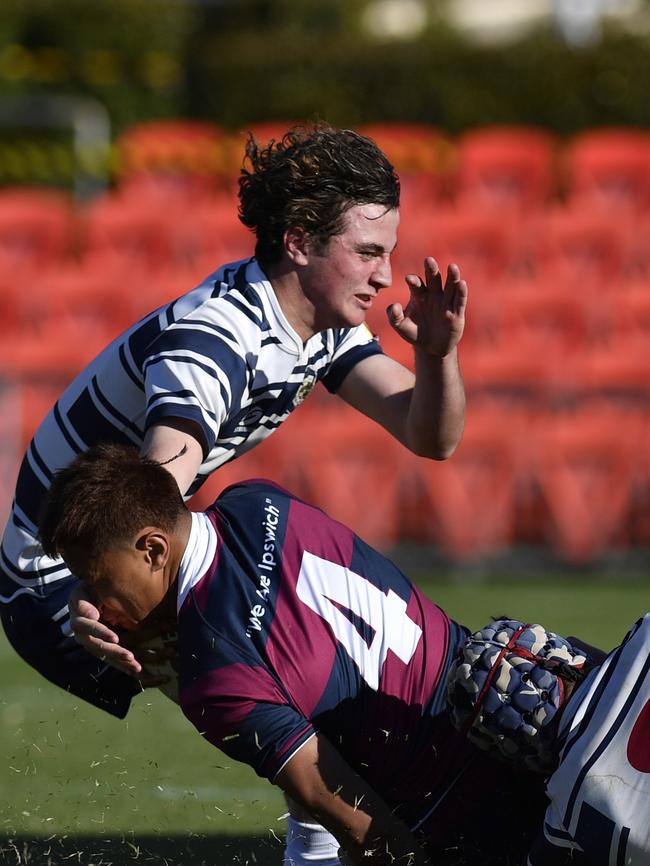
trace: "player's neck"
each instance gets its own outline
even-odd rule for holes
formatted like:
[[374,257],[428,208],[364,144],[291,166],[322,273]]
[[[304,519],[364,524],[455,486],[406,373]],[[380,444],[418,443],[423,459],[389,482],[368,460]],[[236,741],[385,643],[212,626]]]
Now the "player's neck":
[[281,310],[289,324],[296,332],[303,342],[309,340],[317,331],[314,326],[313,317],[313,308],[304,293],[297,274],[294,269],[279,264],[270,268],[267,273]]
[[165,578],[168,592],[173,588],[175,593],[178,577],[181,562],[189,541],[192,525],[192,517],[190,511],[185,509],[182,513],[173,531],[170,536],[170,553],[166,568]]
[[164,568],[164,573],[163,577],[165,593],[161,601],[148,618],[148,624],[154,626],[163,625],[165,629],[169,628],[171,623],[175,622],[177,618],[177,589],[180,564],[189,539],[192,522],[191,513],[186,509],[182,514],[174,529],[169,535],[170,547],[170,553]]

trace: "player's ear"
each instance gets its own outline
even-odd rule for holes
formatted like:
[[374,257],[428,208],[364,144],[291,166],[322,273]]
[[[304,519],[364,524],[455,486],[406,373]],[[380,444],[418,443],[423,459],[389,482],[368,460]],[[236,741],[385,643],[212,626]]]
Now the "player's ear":
[[292,226],[287,229],[284,234],[284,244],[285,250],[290,260],[296,265],[307,265],[310,241],[310,238],[305,229],[299,226]]
[[150,566],[152,570],[158,570],[163,568],[166,564],[169,558],[170,552],[170,540],[166,533],[159,529],[150,527],[143,530],[138,536],[136,540],[136,548],[143,553],[145,559]]

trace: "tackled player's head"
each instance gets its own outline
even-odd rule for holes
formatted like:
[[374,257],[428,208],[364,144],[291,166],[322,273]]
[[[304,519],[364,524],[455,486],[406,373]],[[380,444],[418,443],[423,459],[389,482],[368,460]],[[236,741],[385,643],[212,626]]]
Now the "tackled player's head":
[[588,667],[586,655],[578,651],[565,639],[537,624],[525,624],[515,620],[499,619],[489,624],[469,637],[459,657],[450,668],[447,689],[448,702],[455,727],[467,734],[474,744],[524,768],[543,773],[553,771],[557,761],[556,735],[559,713],[568,695],[567,684],[581,678]]
[[155,525],[172,532],[181,514],[186,510],[175,478],[160,464],[140,455],[135,447],[102,443],[81,454],[67,467],[57,472],[44,499],[40,517],[39,536],[45,552],[51,556],[64,556],[68,548],[83,546],[91,558],[130,537],[141,527]]
[[324,249],[329,239],[343,231],[345,213],[350,207],[360,204],[379,204],[390,210],[399,208],[400,186],[396,172],[384,153],[369,139],[350,130],[338,130],[324,124],[317,124],[312,127],[297,127],[288,131],[281,139],[260,148],[251,135],[247,143],[245,163],[239,180],[240,220],[256,233],[256,255],[264,267],[277,263],[282,257],[284,233],[291,227],[300,227],[310,237],[316,249]]
[[160,464],[142,456],[131,446],[104,444],[92,448],[79,456],[67,467],[56,473],[44,500],[40,521],[39,534],[46,555],[63,557],[72,572],[79,578],[106,621],[128,629],[136,628],[164,601],[175,578],[181,547],[180,538],[190,519],[174,477]]

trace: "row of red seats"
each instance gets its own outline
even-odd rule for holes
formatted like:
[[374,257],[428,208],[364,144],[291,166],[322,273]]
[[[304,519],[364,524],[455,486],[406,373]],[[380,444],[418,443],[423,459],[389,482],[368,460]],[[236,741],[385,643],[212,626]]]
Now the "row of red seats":
[[[561,290],[543,283],[534,287],[497,287],[491,294],[473,291],[461,356],[462,371],[470,393],[555,404],[586,394],[608,394],[624,400],[650,400],[650,283],[636,287],[624,283],[607,296]],[[6,379],[33,381],[42,378],[43,371],[66,381],[125,328],[158,305],[186,291],[196,280],[172,278],[160,282],[135,276],[123,285],[103,273],[54,272],[43,275],[30,286],[5,285],[0,294],[0,370]],[[379,300],[367,320],[387,354],[409,367],[413,365],[413,349],[389,326],[384,310],[386,304]]]
[[[604,344],[612,337],[648,336],[650,328],[650,277],[634,280],[611,280],[601,284],[589,281],[576,283],[556,274],[532,278],[470,282],[470,305],[468,309],[467,341],[478,347],[500,344],[526,332],[554,348],[581,348],[587,343]],[[206,260],[204,267],[176,269],[154,274],[138,269],[108,269],[90,265],[46,268],[35,274],[0,277],[0,329],[5,336],[13,331],[23,331],[34,321],[62,320],[85,321],[92,327],[94,319],[108,328],[121,330],[158,306],[189,290],[207,276],[210,269]],[[380,292],[367,316],[370,329],[391,343],[392,338],[385,311],[388,304],[395,301],[407,302],[408,292],[405,285],[397,279],[391,287]]]
[[[246,257],[254,251],[254,236],[237,219],[237,201],[231,196],[203,200],[191,206],[161,207],[160,203],[144,202],[110,193],[75,211],[63,194],[45,190],[16,189],[0,191],[0,278],[28,279],[37,271],[53,266],[94,268],[109,273],[141,271],[155,275],[182,268],[208,272],[217,264]],[[498,211],[480,212],[471,207],[439,206],[429,201],[426,206],[403,208],[398,246],[393,257],[395,281],[408,272],[421,272],[424,255],[433,254],[442,262],[457,261],[470,281],[484,286],[498,280],[552,279],[563,282],[580,279],[598,287],[612,280],[650,278],[650,216],[611,219],[611,214],[599,214],[586,207],[553,207],[519,216]]]
[[[650,137],[647,131],[623,127],[590,129],[563,139],[544,129],[517,126],[487,126],[453,137],[431,125],[410,123],[377,123],[356,128],[375,140],[391,159],[402,176],[405,198],[413,202],[450,196],[461,202],[465,198],[473,208],[488,207],[526,209],[539,206],[560,193],[605,211],[631,209],[638,212],[650,208]],[[253,124],[232,136],[216,124],[181,120],[136,123],[117,139],[120,188],[140,194],[176,198],[186,194],[193,198],[202,192],[214,190],[219,178],[231,184],[240,169],[247,130],[260,142],[281,138],[292,123],[288,120]]]
[[25,277],[44,267],[74,265],[81,259],[85,265],[111,271],[132,268],[154,272],[209,259],[213,262],[227,261],[251,255],[254,247],[253,236],[237,219],[237,203],[232,197],[203,200],[190,209],[170,210],[161,207],[159,202],[143,202],[116,194],[107,194],[82,207],[75,208],[67,194],[46,189],[25,187],[0,190],[0,275]]
[[[537,355],[523,353],[520,346],[474,355],[464,352],[460,360],[470,406],[508,419],[512,413],[544,414],[600,404],[607,406],[611,412],[650,412],[650,363],[646,344],[632,349],[625,343],[613,351],[597,351],[577,356],[569,362],[560,357],[548,360]],[[19,409],[15,412],[16,433],[21,449],[25,447],[33,432],[62,390],[74,376],[106,344],[93,334],[80,333],[77,329],[64,331],[59,328],[30,339],[8,340],[0,342],[0,376],[4,388],[14,388],[20,396]],[[328,394],[320,387],[309,400],[315,410],[328,410]]]
[[614,412],[606,403],[599,407],[567,413],[498,412],[474,406],[469,412],[463,442],[451,460],[441,463],[414,457],[376,426],[351,411],[302,412],[273,437],[240,460],[221,468],[192,502],[197,509],[211,501],[224,486],[247,477],[271,476],[351,526],[369,541],[385,548],[406,541],[434,544],[453,559],[468,559],[501,553],[519,544],[547,545],[568,561],[584,562],[633,545],[650,546],[650,412]]
[[[470,561],[491,556],[496,557],[518,547],[547,548],[568,563],[587,563],[634,548],[650,547],[650,409],[616,407],[604,400],[557,412],[511,405],[499,407],[471,400],[463,442],[450,460],[440,463],[413,456],[376,425],[336,401],[336,405],[304,406],[270,438],[241,458],[221,468],[192,500],[191,507],[199,510],[214,500],[223,487],[249,477],[270,477],[354,528],[366,541],[385,549],[405,542],[432,545],[451,561]],[[3,392],[3,405],[13,405],[13,412],[4,414],[2,427],[3,459],[0,464],[7,490],[12,489],[21,451],[17,436],[4,428],[13,425],[21,402],[40,418],[59,394],[60,382]]]

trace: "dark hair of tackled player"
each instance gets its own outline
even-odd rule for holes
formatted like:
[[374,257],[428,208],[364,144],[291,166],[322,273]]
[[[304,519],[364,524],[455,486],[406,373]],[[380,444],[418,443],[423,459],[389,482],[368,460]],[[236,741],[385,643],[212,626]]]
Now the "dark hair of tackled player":
[[311,128],[297,127],[289,131],[280,139],[261,148],[250,135],[246,148],[246,156],[239,180],[240,221],[256,233],[256,256],[265,267],[278,262],[282,256],[284,232],[291,227],[301,227],[311,239],[316,250],[325,248],[330,238],[341,233],[344,228],[343,215],[352,206],[362,204],[384,205],[388,211],[399,208],[400,186],[398,176],[387,158],[371,140],[350,130],[337,130],[325,124],[317,124]]
[[57,472],[43,502],[39,527],[40,539],[47,556],[64,556],[72,545],[76,548],[83,547],[88,560],[92,561],[113,545],[131,538],[136,531],[145,526],[156,526],[171,532],[186,509],[175,479],[161,464],[140,456],[136,448],[105,444],[101,444],[78,456],[73,464]]

